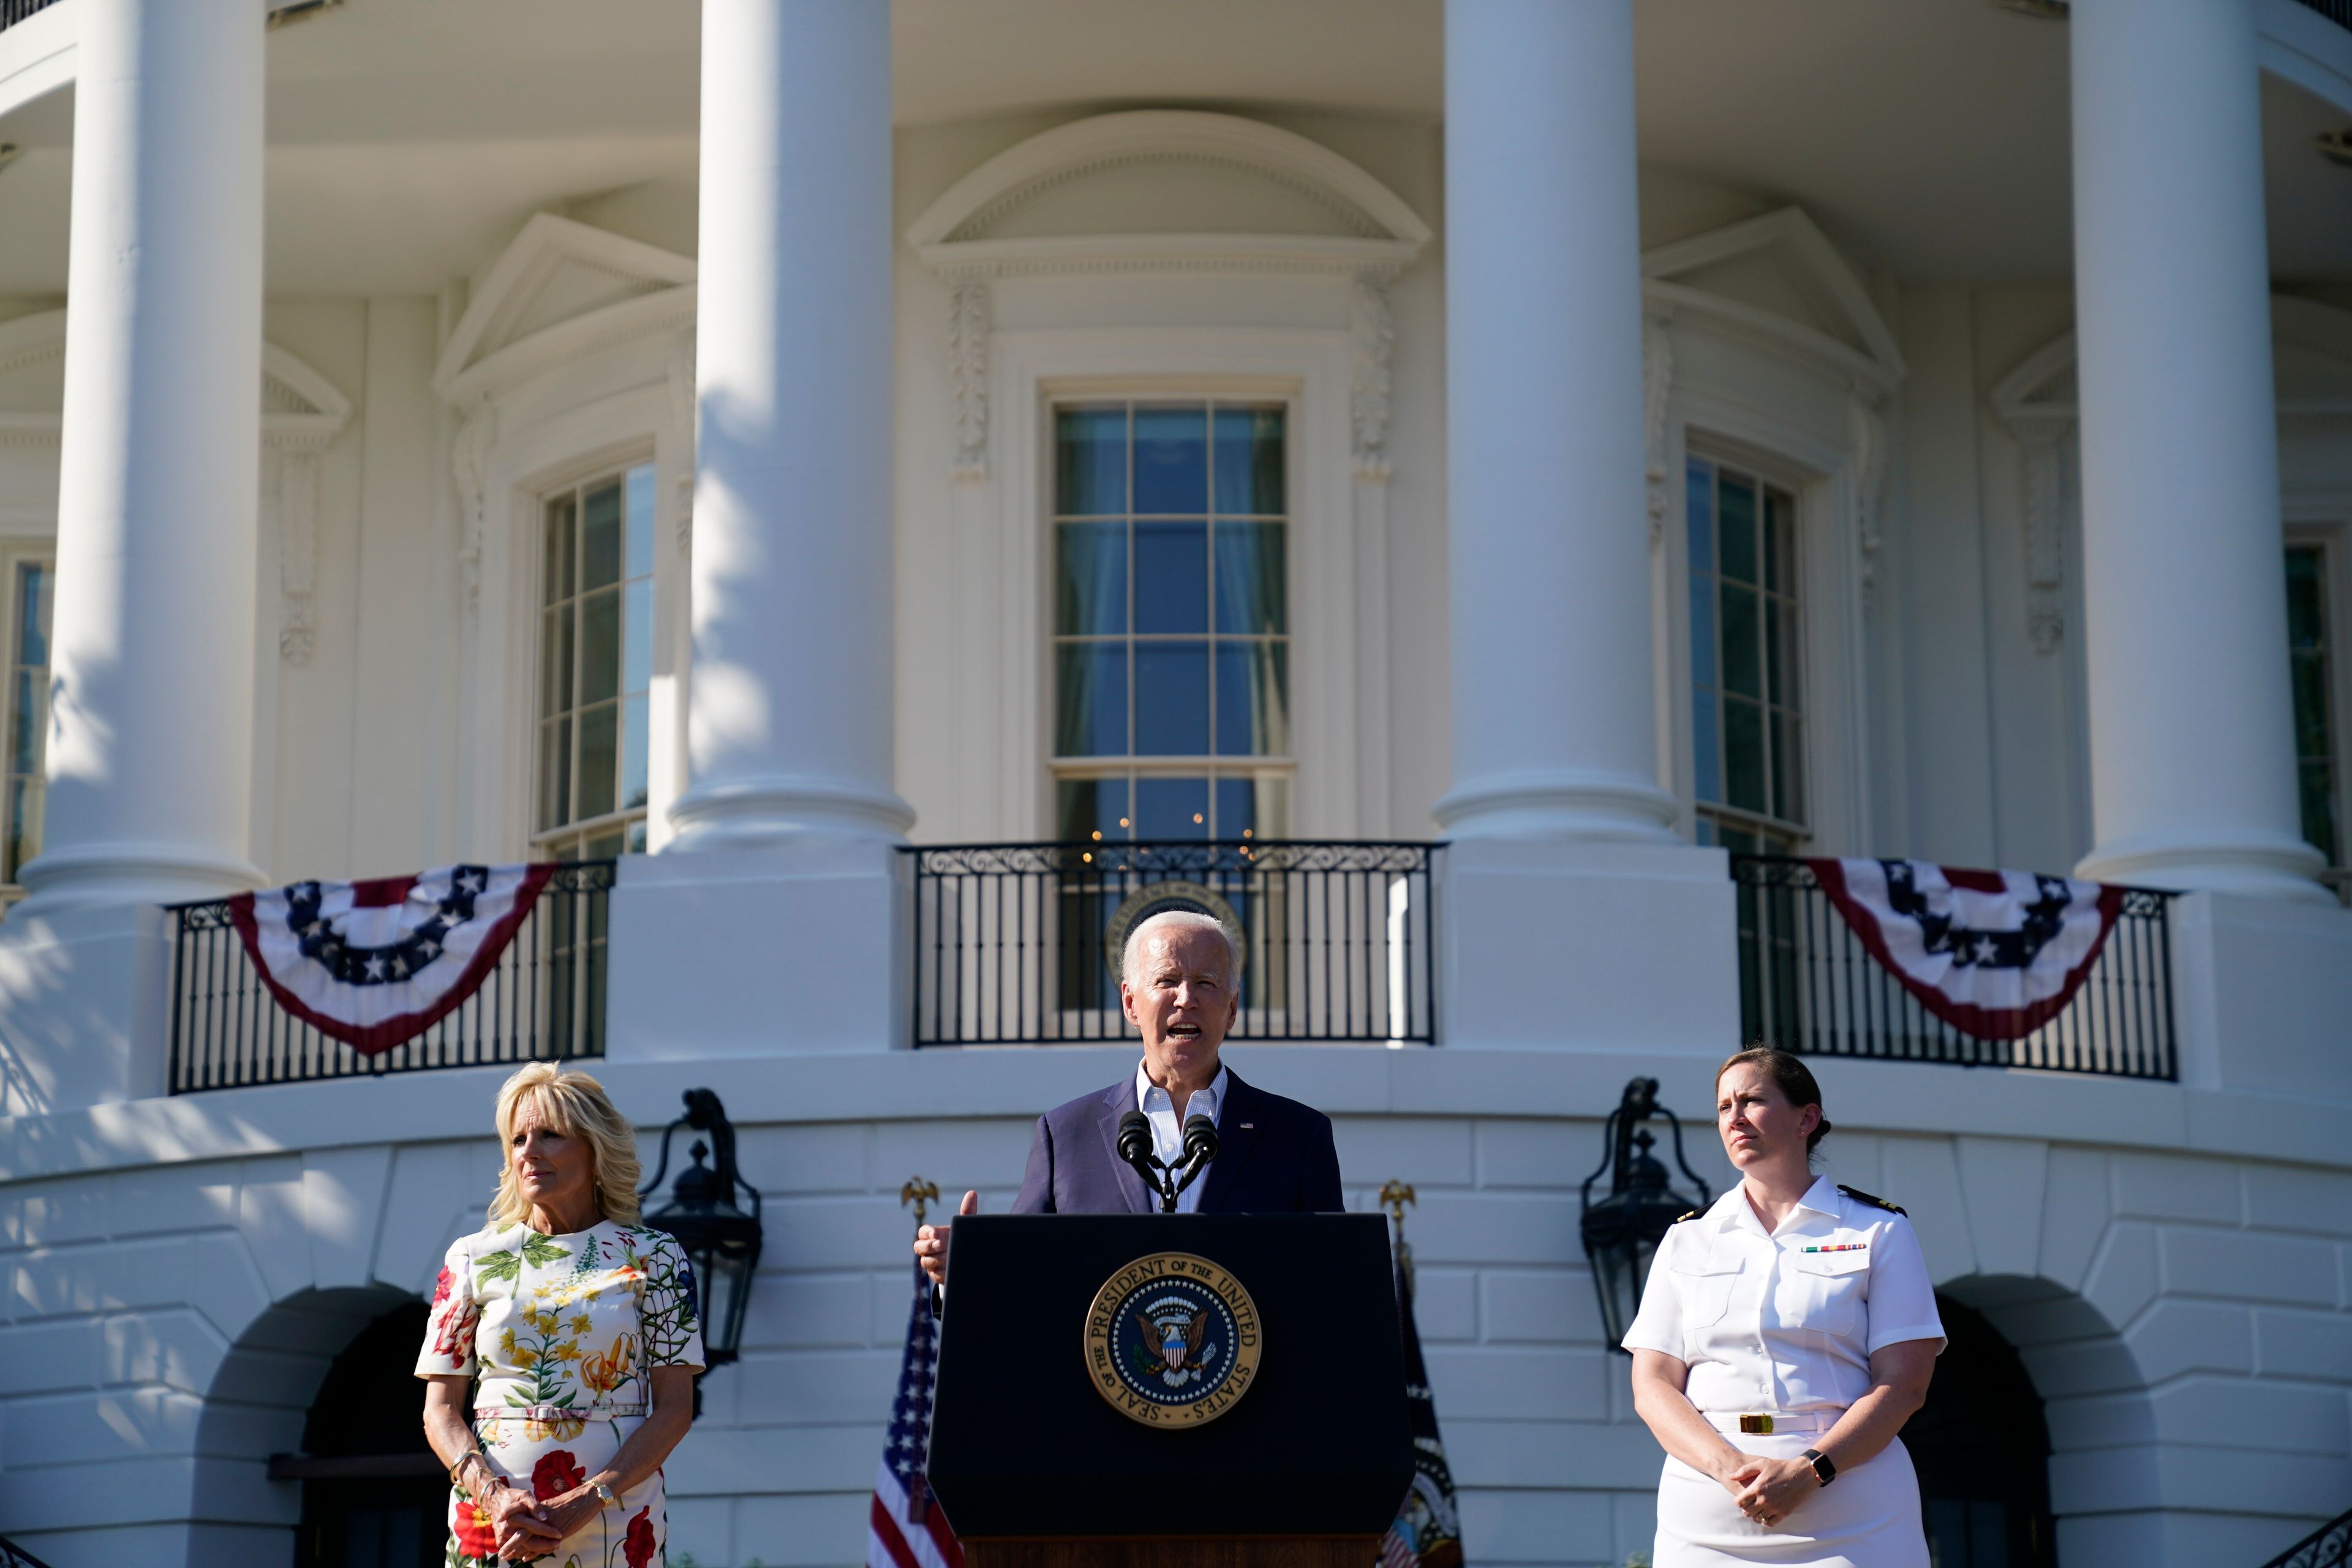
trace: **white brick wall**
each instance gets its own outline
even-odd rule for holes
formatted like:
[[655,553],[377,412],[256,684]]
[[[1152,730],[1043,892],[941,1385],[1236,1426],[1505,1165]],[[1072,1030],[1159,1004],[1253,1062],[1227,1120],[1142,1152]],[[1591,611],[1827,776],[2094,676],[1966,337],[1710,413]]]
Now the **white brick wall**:
[[[2062,1539],[2068,1563],[2250,1564],[2352,1500],[2352,1321],[2344,1289],[2352,1183],[2340,1170],[2042,1140],[1855,1128],[1824,1145],[1832,1174],[1906,1205],[1944,1288],[1983,1310],[2019,1348],[2045,1398]],[[372,1314],[427,1287],[447,1238],[476,1225],[496,1170],[488,1141],[471,1137],[146,1164],[0,1184],[0,1527],[62,1568],[286,1563],[299,1493],[263,1478],[266,1456],[298,1445],[302,1415],[331,1358]],[[1578,1187],[1599,1157],[1596,1120],[1544,1115],[1340,1113],[1336,1121],[1351,1206],[1369,1209],[1382,1179],[1414,1182],[1421,1327],[1476,1564],[1615,1563],[1649,1543],[1658,1451],[1631,1414],[1623,1361],[1605,1350],[1577,1235]],[[952,1195],[976,1184],[989,1210],[1006,1207],[1022,1168],[1030,1121],[981,1104],[973,1116],[795,1122],[741,1110],[741,1164],[766,1198],[767,1246],[740,1363],[707,1380],[705,1417],[669,1468],[674,1545],[703,1564],[840,1564],[861,1559],[865,1506],[897,1367],[910,1283],[898,1184],[918,1170]],[[1703,1121],[1690,1158],[1719,1192],[1729,1173]],[[446,1124],[470,1129],[486,1097],[467,1086]]]

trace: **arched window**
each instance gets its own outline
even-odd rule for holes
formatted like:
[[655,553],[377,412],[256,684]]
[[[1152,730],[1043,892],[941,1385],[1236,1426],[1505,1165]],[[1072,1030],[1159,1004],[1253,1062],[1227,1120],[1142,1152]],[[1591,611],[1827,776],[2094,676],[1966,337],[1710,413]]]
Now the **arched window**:
[[1937,1362],[1926,1403],[1900,1435],[1919,1475],[1926,1527],[1936,1568],[2053,1568],[2056,1559],[2048,1481],[2050,1438],[2040,1395],[2015,1349],[1981,1314],[1939,1292],[1937,1304],[1949,1342]]

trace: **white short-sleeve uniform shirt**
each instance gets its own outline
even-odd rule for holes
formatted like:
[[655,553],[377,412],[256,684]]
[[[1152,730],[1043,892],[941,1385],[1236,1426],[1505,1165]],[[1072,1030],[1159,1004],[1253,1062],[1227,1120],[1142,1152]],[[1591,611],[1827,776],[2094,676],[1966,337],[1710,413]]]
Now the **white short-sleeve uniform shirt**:
[[[1698,1215],[1673,1226],[1659,1247],[1625,1348],[1660,1352],[1685,1363],[1687,1398],[1736,1447],[1780,1458],[1800,1454],[1871,1387],[1869,1355],[1890,1343],[1945,1338],[1923,1252],[1907,1218],[1887,1207],[1850,1195],[1824,1178],[1816,1181],[1777,1231],[1768,1231],[1738,1184]],[[1722,1563],[1926,1564],[1915,1474],[1899,1441],[1812,1496],[1771,1531],[1745,1520],[1720,1485],[1669,1457],[1661,1487],[1656,1568]],[[1738,1434],[1738,1415],[1781,1415],[1771,1437]]]

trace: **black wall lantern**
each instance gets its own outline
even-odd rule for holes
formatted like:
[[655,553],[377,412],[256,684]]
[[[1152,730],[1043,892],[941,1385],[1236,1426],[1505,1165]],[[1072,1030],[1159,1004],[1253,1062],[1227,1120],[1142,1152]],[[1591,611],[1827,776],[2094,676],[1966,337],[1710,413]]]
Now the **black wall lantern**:
[[[709,1145],[698,1138],[689,1149],[694,1165],[681,1172],[665,1205],[646,1215],[645,1223],[673,1235],[686,1253],[695,1272],[707,1364],[713,1368],[737,1360],[746,1303],[761,1249],[761,1197],[737,1173],[734,1131],[715,1091],[694,1088],[684,1092],[685,1113],[665,1128],[659,1166],[640,1195],[652,1195],[667,1173],[671,1135],[682,1124],[708,1136]],[[734,1202],[738,1189],[751,1201],[748,1215]],[[713,1157],[713,1166],[704,1166],[706,1155]]]
[[[1621,1102],[1605,1122],[1603,1160],[1582,1185],[1581,1240],[1592,1270],[1605,1337],[1612,1349],[1622,1351],[1622,1342],[1635,1314],[1654,1254],[1670,1226],[1682,1215],[1710,1202],[1709,1190],[1685,1162],[1679,1120],[1657,1101],[1658,1080],[1638,1077],[1628,1083]],[[1665,1167],[1650,1153],[1655,1139],[1642,1123],[1662,1115],[1672,1126],[1676,1163],[1700,1195],[1694,1201],[1675,1192]],[[1591,1197],[1592,1185],[1605,1171],[1612,1174],[1610,1194],[1596,1204]]]

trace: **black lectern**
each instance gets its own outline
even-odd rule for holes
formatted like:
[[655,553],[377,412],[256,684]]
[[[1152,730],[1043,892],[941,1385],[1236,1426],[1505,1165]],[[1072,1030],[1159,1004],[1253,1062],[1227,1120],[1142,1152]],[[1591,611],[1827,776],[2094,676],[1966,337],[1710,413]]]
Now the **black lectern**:
[[1413,1473],[1397,1314],[1383,1221],[1376,1215],[969,1216],[955,1222],[950,1303],[943,1323],[929,1472],[932,1489],[975,1568],[1368,1568]]

